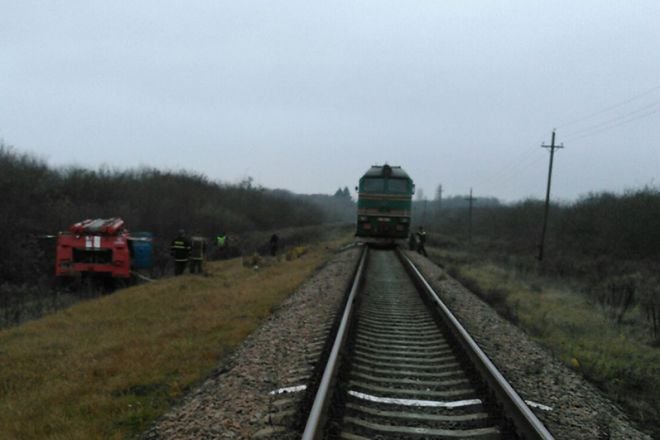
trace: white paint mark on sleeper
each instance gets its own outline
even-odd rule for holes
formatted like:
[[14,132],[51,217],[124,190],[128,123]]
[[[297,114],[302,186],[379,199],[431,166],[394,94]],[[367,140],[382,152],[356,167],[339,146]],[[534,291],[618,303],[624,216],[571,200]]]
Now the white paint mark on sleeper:
[[536,408],[540,409],[544,411],[552,411],[553,409],[552,407],[548,406],[535,402],[528,400],[526,400],[525,403],[530,406]]
[[433,401],[427,400],[405,399],[382,397],[374,396],[372,395],[351,390],[348,394],[361,399],[379,403],[391,404],[407,406],[432,407],[455,408],[483,403],[480,399],[474,399],[454,401]]
[[268,393],[271,395],[274,395],[286,393],[293,393],[303,391],[308,387],[305,385],[297,385],[299,386],[286,387],[274,390]]

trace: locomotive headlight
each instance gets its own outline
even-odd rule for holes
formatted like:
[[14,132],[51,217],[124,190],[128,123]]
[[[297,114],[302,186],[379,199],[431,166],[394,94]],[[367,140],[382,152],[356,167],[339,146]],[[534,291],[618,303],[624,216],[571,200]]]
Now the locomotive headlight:
[[361,216],[360,219],[360,221],[367,221],[367,217],[365,216]]

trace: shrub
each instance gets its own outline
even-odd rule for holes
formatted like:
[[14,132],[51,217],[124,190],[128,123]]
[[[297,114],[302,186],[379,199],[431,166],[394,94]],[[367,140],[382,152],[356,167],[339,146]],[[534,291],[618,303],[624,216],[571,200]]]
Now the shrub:
[[292,248],[286,253],[286,260],[289,261],[299,258],[306,253],[306,248],[302,246],[296,246]]

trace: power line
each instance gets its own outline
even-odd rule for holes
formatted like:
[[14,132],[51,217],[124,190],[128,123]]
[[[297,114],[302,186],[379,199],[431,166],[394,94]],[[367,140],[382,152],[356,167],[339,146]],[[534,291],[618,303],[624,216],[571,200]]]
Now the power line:
[[521,168],[515,171],[516,172],[504,177],[503,179],[494,182],[492,186],[499,185],[500,187],[504,186],[505,187],[518,178],[526,171],[533,166],[541,162],[544,158],[543,156],[539,156],[533,158],[529,161]]
[[572,140],[580,139],[592,136],[599,133],[613,129],[618,127],[647,117],[660,112],[660,108],[658,108],[640,115],[633,117],[627,119],[611,125],[603,127],[599,129],[598,128],[583,132],[579,133],[575,133],[571,136],[566,138]]
[[531,149],[529,149],[517,156],[513,160],[486,177],[481,179],[476,182],[475,186],[480,186],[495,181],[501,177],[507,175],[521,164],[527,161],[536,151]]
[[529,150],[524,158],[521,156],[522,160],[514,162],[503,168],[498,172],[480,181],[478,181],[475,187],[485,186],[487,185],[491,187],[497,184],[510,181],[512,179],[519,176],[520,174],[531,166],[543,159],[543,156],[531,156],[530,153],[533,154],[537,152],[534,150]]
[[644,106],[629,112],[609,119],[591,126],[569,132],[564,136],[567,138],[604,127],[606,127],[612,123],[616,123],[622,120],[630,118],[634,118],[641,113],[643,117],[650,109],[660,106],[660,101],[659,101]]
[[[577,128],[565,135],[565,139],[575,140],[594,135],[652,115],[660,111],[660,100],[638,108],[583,128]],[[531,156],[536,150],[529,149],[517,156],[513,160],[486,177],[478,180],[475,186],[479,187],[496,183],[509,181],[523,171],[541,160]],[[660,84],[641,92],[631,97],[599,110],[564,123],[559,126],[563,128],[577,124],[622,107],[660,90]]]
[[625,100],[612,105],[605,108],[591,113],[581,117],[572,120],[556,126],[560,128],[565,128],[568,126],[574,125],[602,114],[621,107],[631,102],[635,101],[648,95],[660,89],[660,85],[657,85]]

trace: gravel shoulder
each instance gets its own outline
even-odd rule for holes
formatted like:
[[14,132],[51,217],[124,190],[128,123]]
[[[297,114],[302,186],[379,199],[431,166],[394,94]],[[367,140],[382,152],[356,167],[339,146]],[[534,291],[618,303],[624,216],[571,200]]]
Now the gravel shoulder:
[[353,248],[337,254],[295,292],[281,304],[262,326],[246,339],[230,358],[223,360],[212,375],[184,398],[182,402],[157,421],[141,438],[145,440],[166,439],[212,439],[295,438],[288,428],[297,402],[304,394],[300,388],[308,380],[321,353],[326,337],[350,280],[360,249]]
[[649,435],[642,433],[633,426],[621,409],[600,393],[598,389],[558,361],[549,353],[517,327],[499,316],[492,308],[449,276],[445,271],[426,258],[412,252],[407,252],[441,297],[486,353],[523,398],[552,409],[531,408],[557,439],[652,439]]

